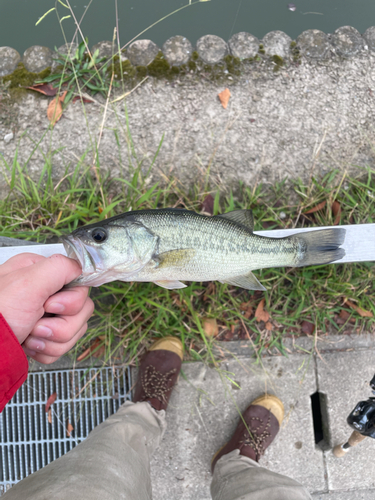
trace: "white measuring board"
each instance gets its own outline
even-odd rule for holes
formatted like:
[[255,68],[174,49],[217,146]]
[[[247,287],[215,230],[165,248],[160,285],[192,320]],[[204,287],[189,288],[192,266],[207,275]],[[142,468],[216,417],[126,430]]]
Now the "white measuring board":
[[[335,263],[375,261],[375,223],[370,224],[347,225],[337,226],[333,228],[342,228],[346,229],[345,241],[341,247],[345,249],[346,255]],[[47,257],[57,253],[67,256],[63,244],[58,243],[56,244],[40,244],[0,247],[0,264],[2,264],[15,255],[26,252],[33,253]],[[254,234],[267,237],[280,238],[300,233],[331,228],[330,227],[316,227],[289,229],[254,231]]]

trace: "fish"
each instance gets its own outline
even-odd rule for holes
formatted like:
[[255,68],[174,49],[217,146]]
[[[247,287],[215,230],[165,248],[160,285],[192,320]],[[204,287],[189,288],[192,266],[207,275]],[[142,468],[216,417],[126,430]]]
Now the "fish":
[[78,260],[83,273],[68,286],[98,286],[116,280],[124,281],[151,282],[167,289],[177,289],[186,287],[185,281],[207,282],[216,280],[249,290],[266,290],[252,272],[258,269],[285,266],[295,267],[325,264],[341,259],[345,254],[345,250],[339,246],[345,241],[345,228],[331,228],[302,233],[282,238],[263,237],[253,234],[254,223],[252,211],[247,209],[233,211],[214,216],[208,216],[184,209],[167,208],[130,211],[77,229],[62,239],[68,257]]

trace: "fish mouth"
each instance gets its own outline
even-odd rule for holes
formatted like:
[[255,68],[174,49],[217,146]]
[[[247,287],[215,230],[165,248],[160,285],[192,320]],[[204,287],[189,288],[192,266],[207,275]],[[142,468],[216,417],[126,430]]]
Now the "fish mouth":
[[92,273],[96,271],[96,266],[95,262],[93,258],[79,239],[76,239],[70,236],[65,236],[61,239],[68,257],[71,258],[79,263],[82,269],[82,274]]

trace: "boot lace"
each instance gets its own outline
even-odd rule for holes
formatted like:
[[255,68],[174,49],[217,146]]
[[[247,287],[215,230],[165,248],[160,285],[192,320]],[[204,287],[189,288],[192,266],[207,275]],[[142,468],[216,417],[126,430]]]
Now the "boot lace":
[[176,368],[175,368],[164,374],[155,369],[155,367],[151,365],[148,365],[141,377],[141,382],[144,394],[141,401],[154,398],[158,399],[162,403],[167,403],[166,396],[167,392],[171,389],[170,382],[173,376],[177,372]]
[[[267,421],[262,431],[263,432],[258,433],[258,431],[263,425],[263,419],[256,417],[251,417],[252,424],[251,427],[251,434],[246,430],[243,435],[243,439],[239,442],[244,446],[250,446],[256,453],[259,456],[263,455],[264,451],[264,444],[267,439],[271,435],[269,431],[271,425],[269,416]],[[256,425],[256,420],[259,425]],[[250,428],[250,424],[248,427]]]

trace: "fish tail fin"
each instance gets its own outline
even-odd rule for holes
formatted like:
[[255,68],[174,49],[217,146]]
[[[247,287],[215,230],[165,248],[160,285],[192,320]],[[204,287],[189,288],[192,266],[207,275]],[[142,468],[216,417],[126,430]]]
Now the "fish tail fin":
[[342,248],[338,248],[344,243],[346,231],[344,228],[331,228],[297,234],[294,238],[298,239],[301,246],[302,256],[298,264],[295,265],[298,267],[312,265],[316,265],[327,264],[343,258],[345,255],[345,250]]

